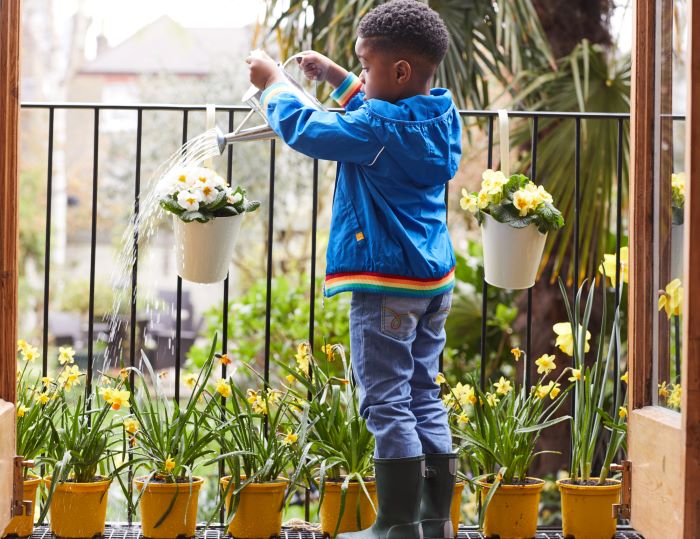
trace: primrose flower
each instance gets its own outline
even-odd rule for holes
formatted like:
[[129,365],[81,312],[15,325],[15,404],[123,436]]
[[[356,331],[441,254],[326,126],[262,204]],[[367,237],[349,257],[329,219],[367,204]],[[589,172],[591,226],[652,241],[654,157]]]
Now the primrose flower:
[[665,310],[668,318],[670,320],[672,316],[679,316],[681,312],[683,297],[683,288],[680,279],[674,279],[666,286],[665,291],[659,291],[660,296],[658,302],[658,311]]
[[526,216],[530,210],[535,209],[537,205],[532,193],[522,189],[520,189],[513,194],[513,204],[519,211],[519,216]]
[[477,198],[477,204],[478,208],[483,210],[487,207],[490,202],[490,197],[488,193],[482,190],[478,193]]
[[228,383],[225,379],[221,379],[217,381],[215,391],[220,395],[225,398],[229,398],[232,394],[232,389]]
[[196,211],[199,209],[199,205],[202,200],[202,195],[200,191],[196,190],[188,190],[179,192],[177,198],[177,203],[183,208],[188,211]]
[[496,393],[502,395],[506,395],[514,388],[512,388],[510,380],[506,380],[502,375],[498,382],[493,384],[496,389]]
[[[616,262],[617,258],[614,252],[613,254],[604,254],[604,259],[599,268],[599,272],[606,275],[610,280],[613,287],[616,283]],[[628,283],[629,269],[629,258],[628,247],[620,247],[620,275],[623,283]]]
[[468,211],[473,214],[477,213],[479,209],[477,196],[472,194],[467,191],[464,187],[462,190],[462,197],[460,200],[460,205],[463,210]]
[[[554,325],[553,330],[557,336],[555,346],[559,347],[561,351],[570,356],[573,356],[574,348],[574,336],[573,336],[571,323],[567,322],[562,322]],[[588,352],[590,349],[591,332],[586,331],[584,352]],[[581,330],[583,326],[579,325],[579,330]]]
[[237,192],[237,193],[228,194],[227,197],[227,202],[232,205],[233,205],[237,204],[243,200],[243,196],[241,193]]
[[198,186],[204,203],[210,203],[214,201],[219,196],[219,192],[213,184],[205,184],[207,185]]
[[555,356],[553,355],[544,354],[534,362],[538,366],[537,373],[540,374],[547,374],[556,368],[555,360]]

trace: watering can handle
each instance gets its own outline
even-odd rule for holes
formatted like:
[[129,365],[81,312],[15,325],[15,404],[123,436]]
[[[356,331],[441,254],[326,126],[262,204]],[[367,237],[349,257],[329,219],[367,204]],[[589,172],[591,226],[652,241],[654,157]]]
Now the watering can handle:
[[509,142],[509,120],[507,111],[504,109],[498,109],[499,125],[500,169],[506,177],[510,177],[509,162],[510,153]]

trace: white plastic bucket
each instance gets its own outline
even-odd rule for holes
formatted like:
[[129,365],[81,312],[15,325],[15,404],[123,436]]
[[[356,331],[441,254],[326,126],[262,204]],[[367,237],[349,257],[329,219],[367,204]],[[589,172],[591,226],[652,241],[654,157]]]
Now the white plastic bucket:
[[672,225],[671,230],[671,280],[678,278],[679,279],[683,280],[683,260],[684,238],[684,224]]
[[186,223],[174,216],[174,223],[177,273],[184,279],[196,283],[208,284],[222,281],[226,278],[233,255],[243,215],[219,217],[205,223],[193,222]]
[[481,227],[483,248],[485,279],[488,284],[507,289],[526,289],[534,286],[547,235],[539,232],[534,224],[518,229],[506,224],[498,222],[487,213]]

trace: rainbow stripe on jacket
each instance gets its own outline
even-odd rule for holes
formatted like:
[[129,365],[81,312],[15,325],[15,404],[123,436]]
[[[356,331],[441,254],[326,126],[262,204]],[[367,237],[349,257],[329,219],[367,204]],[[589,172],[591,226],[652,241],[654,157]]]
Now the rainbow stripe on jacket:
[[446,275],[438,279],[423,279],[403,276],[364,272],[360,273],[339,273],[326,275],[325,282],[325,295],[331,296],[341,292],[350,291],[362,291],[396,295],[422,297],[429,297],[443,293],[452,289],[454,285],[454,267]]

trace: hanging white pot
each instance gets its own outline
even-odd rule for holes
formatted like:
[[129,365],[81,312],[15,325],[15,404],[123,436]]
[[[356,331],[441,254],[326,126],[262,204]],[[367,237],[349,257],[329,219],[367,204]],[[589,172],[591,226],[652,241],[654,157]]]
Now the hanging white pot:
[[205,223],[193,222],[187,223],[176,217],[174,219],[176,262],[177,272],[183,279],[197,283],[208,284],[223,281],[226,277],[234,253],[237,237],[239,233],[243,215],[226,217],[219,217]]
[[671,280],[678,278],[682,280],[683,276],[683,260],[684,238],[684,224],[672,225],[671,230]]
[[525,289],[534,286],[545,243],[548,234],[541,234],[534,224],[519,229],[497,221],[487,213],[481,227],[483,248],[485,280],[488,284],[507,289]]

